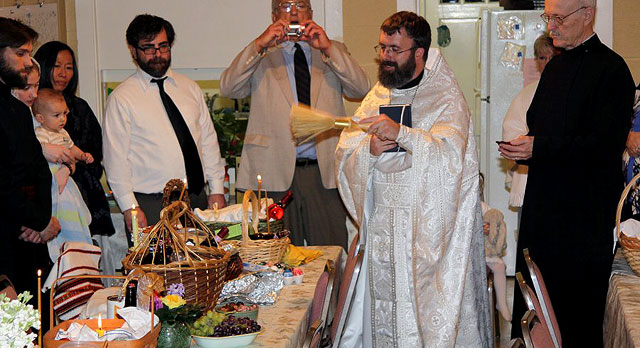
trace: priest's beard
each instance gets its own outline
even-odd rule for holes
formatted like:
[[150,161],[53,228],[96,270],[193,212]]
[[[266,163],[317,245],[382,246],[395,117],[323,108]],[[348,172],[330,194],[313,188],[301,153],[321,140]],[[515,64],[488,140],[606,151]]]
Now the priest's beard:
[[15,88],[22,88],[26,87],[28,74],[26,74],[26,70],[22,71],[24,75],[21,74],[21,71],[17,71],[7,64],[0,53],[0,78],[8,87]]
[[145,62],[138,58],[136,60],[140,68],[147,73],[153,77],[158,78],[164,76],[168,69],[171,63],[171,58],[165,59],[161,57],[155,57]]
[[[404,65],[399,66],[397,62],[391,61],[384,61],[379,58],[375,58],[379,66],[378,77],[381,84],[385,87],[390,89],[393,88],[399,88],[411,81],[411,79],[415,71],[416,65],[415,57],[413,55]],[[387,71],[382,68],[386,66],[390,66],[396,69],[392,71]]]

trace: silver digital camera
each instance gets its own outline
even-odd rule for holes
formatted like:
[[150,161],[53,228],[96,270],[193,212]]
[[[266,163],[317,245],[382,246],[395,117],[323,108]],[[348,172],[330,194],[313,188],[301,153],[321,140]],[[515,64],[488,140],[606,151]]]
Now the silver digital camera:
[[303,35],[305,29],[305,25],[301,25],[297,22],[291,22],[289,25],[289,29],[287,33],[287,36],[292,36],[299,37]]

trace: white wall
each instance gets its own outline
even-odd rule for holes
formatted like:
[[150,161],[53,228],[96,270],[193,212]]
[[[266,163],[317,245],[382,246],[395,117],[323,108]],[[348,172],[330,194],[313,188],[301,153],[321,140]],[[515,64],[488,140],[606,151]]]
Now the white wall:
[[[216,79],[237,53],[262,32],[271,22],[270,1],[243,0],[192,0],[186,1],[164,0],[75,0],[78,38],[78,59],[80,96],[87,100],[100,120],[103,112],[102,87],[104,82],[121,81],[134,71],[135,66],[131,59],[126,43],[125,32],[130,22],[137,14],[148,13],[162,17],[172,23],[176,32],[176,38],[172,54],[172,69],[185,74],[194,79]],[[314,20],[324,28],[330,38],[342,40],[342,0],[312,0]]]
[[613,0],[597,0],[597,8],[596,12],[595,25],[594,29],[600,39],[604,44],[613,49]]
[[418,10],[419,0],[397,0],[397,11],[409,11],[418,13]]

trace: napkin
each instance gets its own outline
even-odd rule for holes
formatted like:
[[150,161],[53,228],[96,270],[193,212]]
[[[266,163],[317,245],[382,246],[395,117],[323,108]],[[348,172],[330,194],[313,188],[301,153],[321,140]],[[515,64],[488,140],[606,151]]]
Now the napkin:
[[297,266],[308,263],[314,260],[322,255],[322,252],[319,250],[314,250],[296,246],[289,244],[282,258],[282,262],[288,265],[293,266]]
[[[218,210],[216,215],[216,210],[211,209],[202,210],[196,207],[194,211],[197,216],[204,221],[226,222],[231,223],[238,223],[242,222],[242,204],[234,204]],[[260,219],[266,219],[266,208],[273,203],[273,199],[269,198],[262,198],[260,202],[261,204],[261,209],[258,215]],[[251,216],[252,212],[251,204],[248,208],[248,215]]]

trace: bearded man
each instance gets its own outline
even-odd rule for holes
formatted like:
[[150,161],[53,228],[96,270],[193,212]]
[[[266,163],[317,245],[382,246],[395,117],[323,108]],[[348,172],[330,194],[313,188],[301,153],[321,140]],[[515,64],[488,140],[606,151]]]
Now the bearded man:
[[[117,202],[124,214],[126,226],[131,230],[131,212],[136,209],[139,225],[155,224],[159,219],[159,213],[162,207],[162,191],[167,181],[174,178],[187,178],[188,188],[192,208],[204,209],[217,203],[219,208],[225,206],[223,182],[225,171],[212,121],[201,90],[195,82],[185,76],[171,71],[171,51],[175,36],[172,24],[160,17],[146,14],[136,16],[127,28],[126,39],[133,59],[139,68],[111,93],[107,101],[103,129],[104,164],[108,180]],[[205,193],[206,182],[210,192]]]
[[[410,12],[397,12],[382,23],[378,47],[379,81],[368,94],[353,119],[369,126],[367,133],[358,129],[343,131],[337,150],[337,173],[340,193],[349,212],[360,226],[360,239],[365,256],[356,286],[356,291],[341,342],[340,347],[490,347],[491,340],[479,190],[479,176],[477,152],[469,110],[453,73],[437,49],[429,49],[431,38],[429,25],[424,18]],[[385,114],[379,115],[379,106],[386,104],[411,104],[412,127],[397,124]],[[397,146],[406,152],[384,152]]]
[[[45,243],[55,237],[60,229],[59,221],[51,215],[51,176],[39,142],[35,137],[30,109],[25,104],[11,95],[11,88],[24,88],[27,84],[28,73],[32,67],[31,55],[33,42],[39,36],[33,29],[15,20],[0,17],[0,140],[4,155],[0,165],[0,228],[3,238],[0,244],[0,273],[8,276],[18,293],[28,290],[35,296],[37,291],[35,279],[37,270],[41,269],[46,277],[51,265]],[[48,294],[44,299],[44,309],[48,307]],[[35,305],[35,300],[30,301]]]
[[[528,248],[532,259],[536,262],[544,279],[550,300],[553,306],[561,336],[558,340],[565,347],[603,347],[603,322],[607,291],[613,258],[613,243],[611,232],[615,225],[616,206],[622,192],[621,159],[633,116],[634,86],[633,79],[623,58],[603,44],[593,30],[597,0],[547,0],[542,18],[547,24],[554,46],[565,50],[547,64],[527,113],[528,134],[501,145],[499,149],[503,156],[529,166],[528,178],[522,209],[518,250]],[[526,309],[521,296],[514,296],[514,319],[520,319]],[[515,271],[528,273],[523,254],[518,252]],[[513,325],[513,334],[519,334],[518,325]]]

